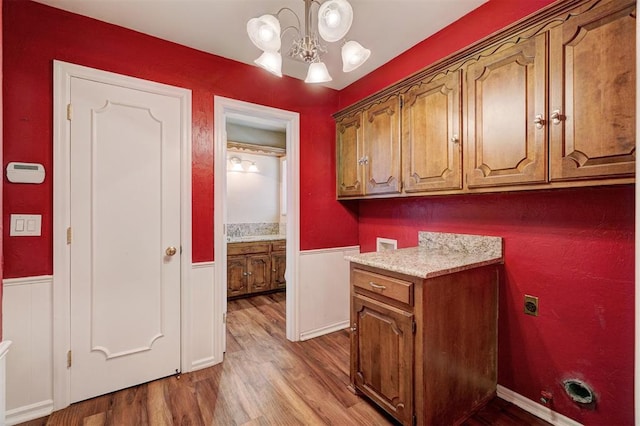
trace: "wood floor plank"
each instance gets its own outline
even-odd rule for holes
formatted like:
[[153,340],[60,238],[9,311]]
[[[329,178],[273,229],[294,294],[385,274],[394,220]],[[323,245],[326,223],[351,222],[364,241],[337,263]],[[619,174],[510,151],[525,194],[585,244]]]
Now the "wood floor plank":
[[[348,391],[350,334],[344,330],[301,342],[291,342],[286,339],[285,324],[285,293],[274,293],[250,298],[233,300],[228,303],[227,328],[227,350],[224,363],[177,377],[169,377],[74,404],[47,417],[24,423],[23,426],[139,426],[197,425],[216,426],[361,425],[387,426],[396,424],[388,415],[368,401]],[[549,424],[505,401],[496,398],[464,423],[465,426],[548,426]]]

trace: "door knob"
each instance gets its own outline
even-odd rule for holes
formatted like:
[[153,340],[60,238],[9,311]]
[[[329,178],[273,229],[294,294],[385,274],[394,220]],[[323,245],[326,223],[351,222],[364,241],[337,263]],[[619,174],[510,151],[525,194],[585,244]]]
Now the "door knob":
[[176,247],[170,246],[165,251],[166,255],[169,256],[174,256],[177,252],[177,251]]

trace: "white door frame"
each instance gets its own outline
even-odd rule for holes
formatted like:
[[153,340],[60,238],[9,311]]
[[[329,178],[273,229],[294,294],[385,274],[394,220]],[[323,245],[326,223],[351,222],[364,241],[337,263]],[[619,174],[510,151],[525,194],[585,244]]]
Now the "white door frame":
[[214,281],[214,306],[213,317],[219,319],[220,326],[214,327],[214,352],[215,362],[221,362],[223,357],[226,327],[223,320],[227,304],[226,288],[227,274],[226,256],[227,250],[225,226],[227,219],[226,206],[227,178],[226,180],[227,160],[226,118],[237,116],[256,123],[265,122],[276,122],[282,124],[286,129],[287,174],[286,269],[287,294],[286,301],[286,335],[289,340],[295,341],[299,340],[299,231],[299,154],[300,126],[298,113],[217,96],[214,96],[214,161],[214,247],[216,263]]
[[166,85],[59,61],[54,61],[53,134],[53,290],[53,410],[65,408],[70,402],[70,371],[67,367],[67,352],[70,347],[70,259],[66,231],[70,223],[70,148],[69,144],[70,132],[70,125],[67,119],[67,106],[70,102],[70,85],[72,77],[84,78],[95,81],[178,98],[181,106],[181,243],[182,247],[181,270],[181,369],[187,372],[191,364],[189,349],[190,335],[190,297],[191,291],[190,274],[192,263],[191,243],[192,239],[191,193],[191,128],[192,124],[191,111],[191,90]]

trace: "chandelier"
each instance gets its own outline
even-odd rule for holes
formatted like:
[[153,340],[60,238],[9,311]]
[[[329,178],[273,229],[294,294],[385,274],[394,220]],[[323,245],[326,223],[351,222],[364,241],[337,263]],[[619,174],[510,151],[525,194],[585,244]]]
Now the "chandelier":
[[[321,39],[330,43],[339,41],[346,35],[351,26],[353,18],[353,9],[347,0],[328,0],[322,3],[315,0],[303,0],[305,4],[305,12],[304,29],[301,28],[299,16],[288,7],[281,8],[274,16],[269,14],[250,19],[247,24],[247,31],[252,43],[264,52],[254,63],[281,78],[282,58],[280,51],[282,36],[288,31],[293,31],[297,34],[288,53],[289,57],[309,64],[308,72],[304,82],[309,83],[320,83],[332,81],[326,66],[321,59],[322,54],[327,52],[326,47],[321,43]],[[356,41],[349,41],[343,40],[341,53],[343,65],[343,72],[349,72],[355,70],[367,60],[371,52]],[[286,12],[292,14],[297,24],[284,27],[281,32],[280,15]],[[312,26],[312,4],[317,5],[317,33]]]

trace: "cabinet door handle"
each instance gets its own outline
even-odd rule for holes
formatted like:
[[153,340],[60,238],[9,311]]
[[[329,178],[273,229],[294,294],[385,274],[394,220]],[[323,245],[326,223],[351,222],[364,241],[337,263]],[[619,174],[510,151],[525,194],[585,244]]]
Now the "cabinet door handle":
[[550,117],[554,125],[558,125],[562,122],[561,121],[565,119],[565,116],[561,114],[559,109],[557,109],[553,111]]
[[455,144],[459,143],[459,136],[456,134],[454,134],[450,139],[451,142]]
[[252,272],[249,272],[246,274],[251,275],[252,275]]
[[243,272],[243,276],[247,276],[248,275],[247,272]]
[[272,272],[276,272],[277,270],[276,269],[272,269]]
[[372,288],[381,290],[385,290],[386,288],[386,286],[377,284],[373,282],[369,282],[369,284]]
[[546,122],[544,119],[542,114],[538,114],[535,116],[534,123],[537,129],[542,129],[546,123]]

